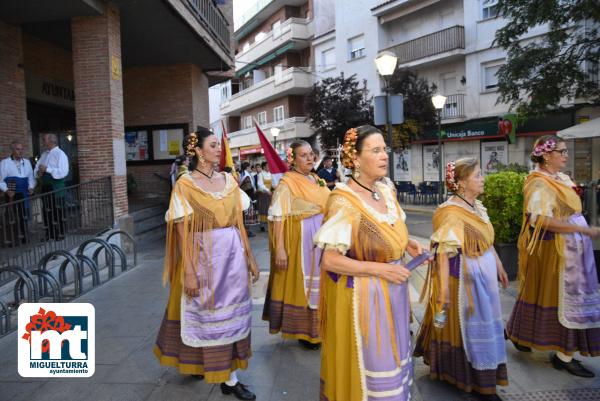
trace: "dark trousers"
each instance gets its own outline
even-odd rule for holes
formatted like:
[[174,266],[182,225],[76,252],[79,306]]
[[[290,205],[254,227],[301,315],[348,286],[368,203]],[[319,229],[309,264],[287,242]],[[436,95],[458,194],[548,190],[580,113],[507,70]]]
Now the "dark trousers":
[[46,239],[62,240],[65,236],[66,230],[65,223],[65,207],[64,194],[58,193],[48,194],[53,191],[52,186],[44,186],[42,188],[42,193],[46,195],[42,197],[44,225],[46,230]]
[[4,220],[6,228],[3,234],[5,246],[16,246],[27,243],[29,239],[28,224],[29,212],[26,206],[25,202],[17,202],[25,198],[25,195],[21,193],[15,193],[12,199],[5,195],[6,203],[16,202],[15,204],[9,205],[5,208],[5,213]]

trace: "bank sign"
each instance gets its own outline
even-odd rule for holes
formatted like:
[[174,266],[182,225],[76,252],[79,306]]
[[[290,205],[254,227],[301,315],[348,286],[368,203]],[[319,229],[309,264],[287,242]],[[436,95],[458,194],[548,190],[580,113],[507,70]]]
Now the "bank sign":
[[94,374],[95,366],[95,310],[92,304],[85,303],[25,303],[18,308],[18,372],[23,377],[90,377]]

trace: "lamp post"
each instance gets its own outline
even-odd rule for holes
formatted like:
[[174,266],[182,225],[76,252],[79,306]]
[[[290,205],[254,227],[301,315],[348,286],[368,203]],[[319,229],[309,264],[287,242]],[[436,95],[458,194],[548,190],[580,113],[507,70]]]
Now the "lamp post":
[[387,121],[386,126],[388,146],[392,149],[389,160],[390,172],[390,180],[395,183],[394,176],[395,167],[394,162],[393,140],[391,119],[389,107],[390,101],[390,94],[389,79],[393,74],[396,68],[397,58],[392,52],[386,51],[378,56],[375,60],[375,62],[378,72],[383,78],[385,82],[386,104],[385,103],[386,113],[386,119]]
[[443,204],[443,182],[442,178],[443,174],[442,157],[442,143],[441,120],[441,116],[444,105],[446,101],[446,97],[439,94],[432,97],[432,101],[433,105],[437,112],[438,124],[438,168],[439,172],[438,191],[438,204]]
[[279,155],[279,153],[277,150],[276,146],[277,136],[279,135],[280,131],[280,129],[276,127],[272,127],[270,130],[270,132],[274,139],[274,148],[277,154]]

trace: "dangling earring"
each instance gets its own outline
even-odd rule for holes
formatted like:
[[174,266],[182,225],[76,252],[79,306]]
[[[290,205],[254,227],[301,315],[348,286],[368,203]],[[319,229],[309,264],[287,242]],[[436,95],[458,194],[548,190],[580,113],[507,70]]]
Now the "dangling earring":
[[201,167],[205,167],[206,166],[206,162],[203,156],[201,155],[198,156],[198,161],[201,166]]
[[353,176],[355,180],[359,179],[360,175],[360,166],[356,164],[353,172]]

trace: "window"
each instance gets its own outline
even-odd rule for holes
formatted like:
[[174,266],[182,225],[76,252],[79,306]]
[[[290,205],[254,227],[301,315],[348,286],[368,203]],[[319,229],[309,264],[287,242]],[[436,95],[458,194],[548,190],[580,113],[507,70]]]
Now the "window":
[[499,13],[498,4],[498,0],[482,0],[482,19],[484,19],[495,18]]
[[271,24],[272,36],[274,39],[280,36],[281,34],[281,21],[279,20]]
[[252,116],[245,116],[243,120],[244,122],[244,129],[253,127],[252,126]]
[[282,64],[279,64],[274,66],[274,75],[275,75],[277,79],[281,79],[283,70],[283,68]]
[[251,43],[247,42],[243,45],[242,52],[247,52],[245,51],[249,50],[250,46],[250,44]]
[[257,114],[257,120],[260,125],[262,125],[266,124],[267,120],[266,111],[263,111]]
[[223,101],[228,100],[230,96],[229,95],[229,88],[227,85],[223,85],[221,88],[221,101]]
[[273,109],[274,121],[275,122],[279,122],[284,120],[285,119],[284,112],[284,106],[278,106]]
[[263,40],[266,35],[264,32],[260,32],[255,36],[255,40],[254,43],[257,43]]
[[484,66],[483,71],[483,90],[495,90],[498,86],[498,79],[497,74],[502,64],[497,64],[493,65]]
[[331,48],[321,52],[321,66],[320,70],[325,71],[330,69],[335,68],[336,64],[335,55],[335,48]]
[[353,60],[362,57],[366,55],[365,49],[364,34],[359,36],[355,37],[348,40],[348,59]]

